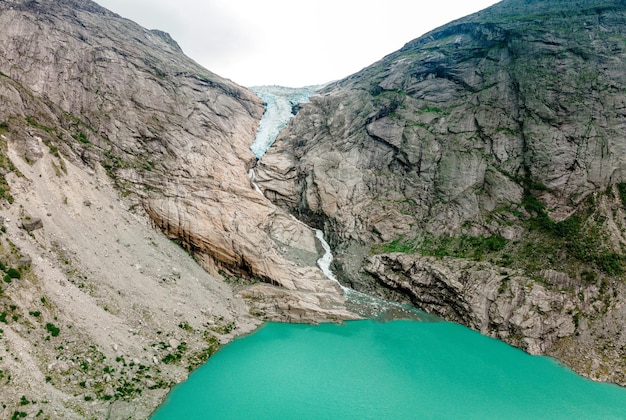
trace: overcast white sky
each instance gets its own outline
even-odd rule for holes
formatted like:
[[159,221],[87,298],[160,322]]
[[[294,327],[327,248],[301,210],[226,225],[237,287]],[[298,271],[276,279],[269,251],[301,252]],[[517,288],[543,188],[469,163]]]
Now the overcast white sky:
[[289,0],[94,0],[99,4],[150,29],[158,29],[168,32],[179,44],[186,54],[211,71],[245,86],[274,84],[293,87],[325,83],[348,76],[400,48],[407,42],[450,21],[495,4],[497,0],[312,0],[307,1]]

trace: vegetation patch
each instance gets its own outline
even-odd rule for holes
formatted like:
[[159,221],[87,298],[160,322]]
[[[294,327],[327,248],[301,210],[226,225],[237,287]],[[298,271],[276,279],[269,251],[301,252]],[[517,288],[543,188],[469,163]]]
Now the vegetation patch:
[[35,118],[28,116],[26,118],[27,125],[40,129],[48,133],[53,133],[54,129],[48,126],[39,123]]
[[[403,236],[391,242],[375,246],[370,251],[375,254],[396,252],[409,253],[417,253],[438,257],[451,257],[471,259],[477,261],[487,261],[495,265],[522,270],[527,277],[543,282],[540,271],[550,269],[565,273],[572,279],[582,284],[598,284],[608,277],[618,277],[626,272],[626,259],[621,251],[614,249],[607,239],[610,235],[606,228],[608,215],[603,214],[597,203],[607,195],[613,193],[611,189],[591,195],[567,218],[558,222],[553,220],[545,206],[535,195],[539,191],[545,190],[545,186],[538,183],[524,182],[526,192],[521,206],[524,210],[517,208],[504,210],[519,219],[513,223],[527,230],[519,239],[510,241],[499,235],[483,236],[470,236],[465,234],[436,236],[423,233],[413,237]],[[626,183],[616,186],[622,200],[626,200]]]
[[504,249],[509,241],[503,237],[498,235],[484,236],[472,236],[468,235],[452,236],[448,235],[436,236],[429,234],[425,234],[420,237],[408,239],[404,237],[386,244],[378,245],[373,248],[373,253],[390,253],[394,252],[409,253],[414,253],[418,252],[423,255],[427,255],[439,257],[447,256],[472,259],[478,261],[482,261],[487,255],[491,255]]
[[46,325],[46,329],[50,334],[51,336],[55,337],[59,335],[60,333],[60,328],[56,327],[55,325],[51,323],[47,323]]
[[176,349],[166,355],[162,358],[162,362],[167,364],[171,364],[179,362],[182,358],[184,354],[187,350],[187,345],[184,341],[182,343],[178,345]]
[[20,279],[21,277],[21,275],[20,271],[14,268],[9,268],[6,272],[6,276],[7,276],[13,279]]
[[618,190],[621,201],[623,206],[626,207],[626,183],[617,183],[616,186]]
[[544,255],[543,259],[548,258],[568,260],[570,266],[577,265],[592,265],[607,274],[613,276],[622,274],[623,270],[624,257],[610,248],[603,240],[606,235],[602,228],[603,219],[595,214],[595,199],[591,195],[578,211],[566,219],[559,222],[554,222],[547,213],[544,205],[535,197],[528,192],[523,203],[524,208],[531,213],[532,217],[528,222],[528,227],[543,236],[543,244],[533,243]]
[[[11,204],[13,203],[14,199],[9,192],[10,188],[5,176],[8,172],[15,172],[19,173],[9,158],[7,154],[7,145],[5,141],[1,141],[0,144],[0,199],[5,199]],[[8,126],[5,122],[0,128],[0,133],[8,131]]]
[[72,136],[74,139],[84,144],[88,144],[89,142],[89,141],[86,135],[83,131],[79,131],[75,133]]

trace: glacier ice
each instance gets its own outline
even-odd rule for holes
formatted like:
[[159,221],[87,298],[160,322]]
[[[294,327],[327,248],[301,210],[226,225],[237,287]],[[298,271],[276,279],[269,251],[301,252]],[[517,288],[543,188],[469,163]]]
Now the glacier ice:
[[310,97],[313,96],[322,85],[299,88],[292,88],[280,86],[261,86],[251,87],[250,89],[265,102],[266,109],[261,121],[255,140],[250,148],[259,160],[273,143],[281,130],[285,127],[290,119],[294,116],[292,108],[298,104],[309,102]]

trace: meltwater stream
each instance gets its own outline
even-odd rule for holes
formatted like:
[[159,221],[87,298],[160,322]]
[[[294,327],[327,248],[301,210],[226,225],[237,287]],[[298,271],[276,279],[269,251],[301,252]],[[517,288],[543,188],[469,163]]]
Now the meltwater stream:
[[[617,386],[592,382],[581,377],[549,358],[531,356],[502,342],[481,335],[460,325],[446,322],[417,322],[409,320],[386,322],[364,320],[335,324],[309,325],[268,323],[252,335],[238,339],[221,349],[183,383],[174,388],[163,405],[153,414],[152,420],[177,419],[518,419],[626,419],[626,389]],[[330,269],[332,255],[321,231],[315,231],[326,252],[318,263],[326,275],[336,280]],[[344,288],[348,300],[363,300],[365,306],[385,305],[380,301]],[[267,103],[269,115],[272,101],[259,89],[255,90]],[[288,95],[281,101],[292,101]],[[265,128],[262,121],[259,133]],[[275,87],[265,88],[275,92]]]
[[[263,86],[250,88],[265,102],[266,110],[261,121],[255,140],[251,148],[259,160],[271,146],[280,132],[294,115],[294,108],[307,102],[321,86],[311,86],[303,88],[290,88],[278,86]],[[398,318],[405,319],[424,320],[433,318],[424,313],[406,305],[386,301],[343,286],[337,279],[330,268],[333,260],[332,249],[325,239],[323,231],[311,227],[291,215],[295,221],[314,231],[324,251],[324,255],[317,261],[319,267],[327,278],[336,282],[343,291],[349,309],[363,317],[381,319],[393,319]],[[263,192],[255,182],[255,174],[254,169],[250,169],[249,176],[255,190],[263,196]]]
[[408,319],[422,321],[427,321],[435,320],[435,317],[429,315],[412,307],[393,302],[386,301],[382,299],[366,294],[344,286],[339,282],[330,268],[332,263],[333,257],[332,251],[330,246],[325,239],[324,234],[320,229],[314,229],[316,236],[325,252],[323,256],[316,262],[326,277],[336,282],[342,290],[346,299],[346,305],[349,309],[363,317],[380,320],[403,319]]

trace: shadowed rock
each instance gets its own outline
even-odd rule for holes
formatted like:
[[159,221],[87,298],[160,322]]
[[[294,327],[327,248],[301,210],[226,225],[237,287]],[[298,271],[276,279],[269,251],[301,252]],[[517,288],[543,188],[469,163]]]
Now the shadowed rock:
[[22,228],[28,232],[31,232],[38,229],[42,229],[43,227],[43,223],[41,219],[39,218],[30,218],[26,219],[23,219],[21,223]]

